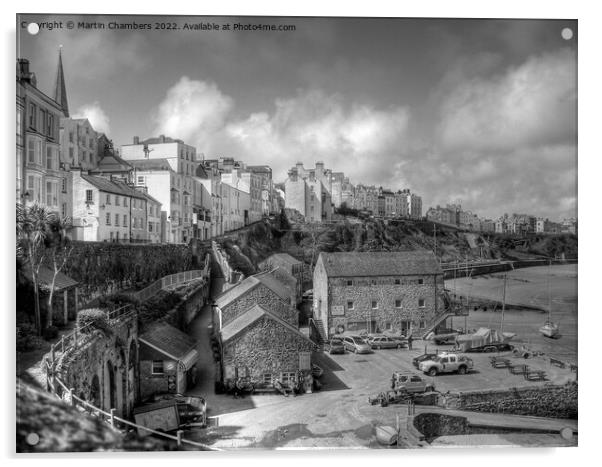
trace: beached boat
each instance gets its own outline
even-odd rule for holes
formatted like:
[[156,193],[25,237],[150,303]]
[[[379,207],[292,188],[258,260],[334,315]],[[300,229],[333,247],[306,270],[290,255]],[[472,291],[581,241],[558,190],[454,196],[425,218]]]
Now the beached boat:
[[551,288],[551,283],[550,279],[551,271],[551,262],[550,260],[548,271],[548,316],[546,322],[538,329],[545,337],[554,338],[559,337],[559,325],[553,322],[551,315],[552,311]]
[[375,427],[376,435],[377,440],[381,445],[390,446],[397,443],[398,437],[398,430],[392,426],[380,425]]
[[559,325],[556,323],[551,322],[549,319],[544,324],[544,325],[539,328],[539,330],[545,337],[554,338],[558,337],[559,335]]

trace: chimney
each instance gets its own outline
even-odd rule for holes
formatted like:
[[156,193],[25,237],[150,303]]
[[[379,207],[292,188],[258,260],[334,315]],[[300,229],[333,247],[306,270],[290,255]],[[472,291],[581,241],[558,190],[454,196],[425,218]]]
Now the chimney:
[[133,139],[133,144],[138,145],[140,141],[138,136],[134,136]]
[[165,143],[165,135],[160,135],[160,141],[161,143]]
[[29,74],[30,76],[29,67],[29,60],[25,59],[18,59],[17,62],[17,75],[20,80],[29,80]]

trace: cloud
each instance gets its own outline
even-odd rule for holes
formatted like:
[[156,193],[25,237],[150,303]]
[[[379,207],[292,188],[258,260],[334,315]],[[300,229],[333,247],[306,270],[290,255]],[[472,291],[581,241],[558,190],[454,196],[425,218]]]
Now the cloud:
[[[333,170],[343,170],[356,181],[384,184],[391,178],[391,167],[399,162],[399,152],[406,144],[406,135],[410,117],[409,109],[401,107],[382,109],[356,102],[348,103],[338,94],[327,94],[320,90],[299,90],[294,97],[275,99],[271,112],[255,112],[245,116],[234,116],[234,100],[221,92],[215,84],[184,77],[170,89],[156,112],[157,132],[180,138],[196,146],[206,157],[231,156],[251,164],[271,164],[276,180],[284,180],[288,170],[297,161],[303,161],[308,167],[320,159]],[[380,164],[373,163],[377,157]]]
[[110,119],[97,101],[93,103],[80,106],[72,116],[74,118],[87,118],[90,122],[92,126],[96,131],[105,133],[108,137],[110,133]]
[[572,49],[563,49],[558,52],[531,57],[520,66],[506,70],[503,74],[489,78],[478,77],[467,81],[451,91],[441,104],[441,117],[438,134],[442,148],[453,150],[457,149],[488,150],[496,149],[509,150],[524,146],[534,146],[567,140],[576,134],[576,57]]
[[192,80],[185,76],[169,89],[165,98],[158,107],[154,117],[156,125],[155,132],[182,139],[190,144],[194,144],[202,150],[199,146],[212,138],[223,129],[226,119],[234,104],[233,99],[222,93],[214,83]]

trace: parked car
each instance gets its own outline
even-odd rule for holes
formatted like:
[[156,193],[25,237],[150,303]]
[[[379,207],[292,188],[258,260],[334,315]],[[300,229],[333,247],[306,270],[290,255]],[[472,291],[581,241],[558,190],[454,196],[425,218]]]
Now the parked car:
[[428,360],[423,360],[419,365],[419,369],[430,376],[435,376],[440,373],[458,372],[460,374],[465,374],[474,367],[473,362],[470,358],[460,355],[452,353],[443,353],[432,359]]
[[427,353],[422,355],[415,357],[412,361],[414,367],[419,368],[419,366],[421,362],[426,360],[430,360],[437,357],[437,353]]
[[342,339],[346,350],[356,353],[362,354],[367,353],[371,353],[372,351],[371,346],[359,336],[346,336]]
[[420,375],[404,371],[395,371],[392,376],[392,381],[391,388],[396,391],[403,390],[412,393],[421,393],[433,391],[434,389],[433,385],[424,380]]
[[377,337],[372,337],[368,339],[368,343],[369,343],[372,349],[402,348],[403,344],[402,342],[391,338],[387,336],[379,336]]
[[324,343],[324,351],[330,354],[345,354],[345,346],[342,339],[333,337]]

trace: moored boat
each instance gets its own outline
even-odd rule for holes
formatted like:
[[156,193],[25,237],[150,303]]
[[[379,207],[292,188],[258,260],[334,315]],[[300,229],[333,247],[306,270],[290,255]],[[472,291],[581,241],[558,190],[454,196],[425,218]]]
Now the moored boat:
[[550,321],[546,321],[543,326],[540,327],[539,330],[545,337],[554,338],[556,338],[559,334],[559,325]]
[[392,426],[380,425],[375,427],[377,441],[382,445],[390,446],[397,443],[398,437],[398,430]]

